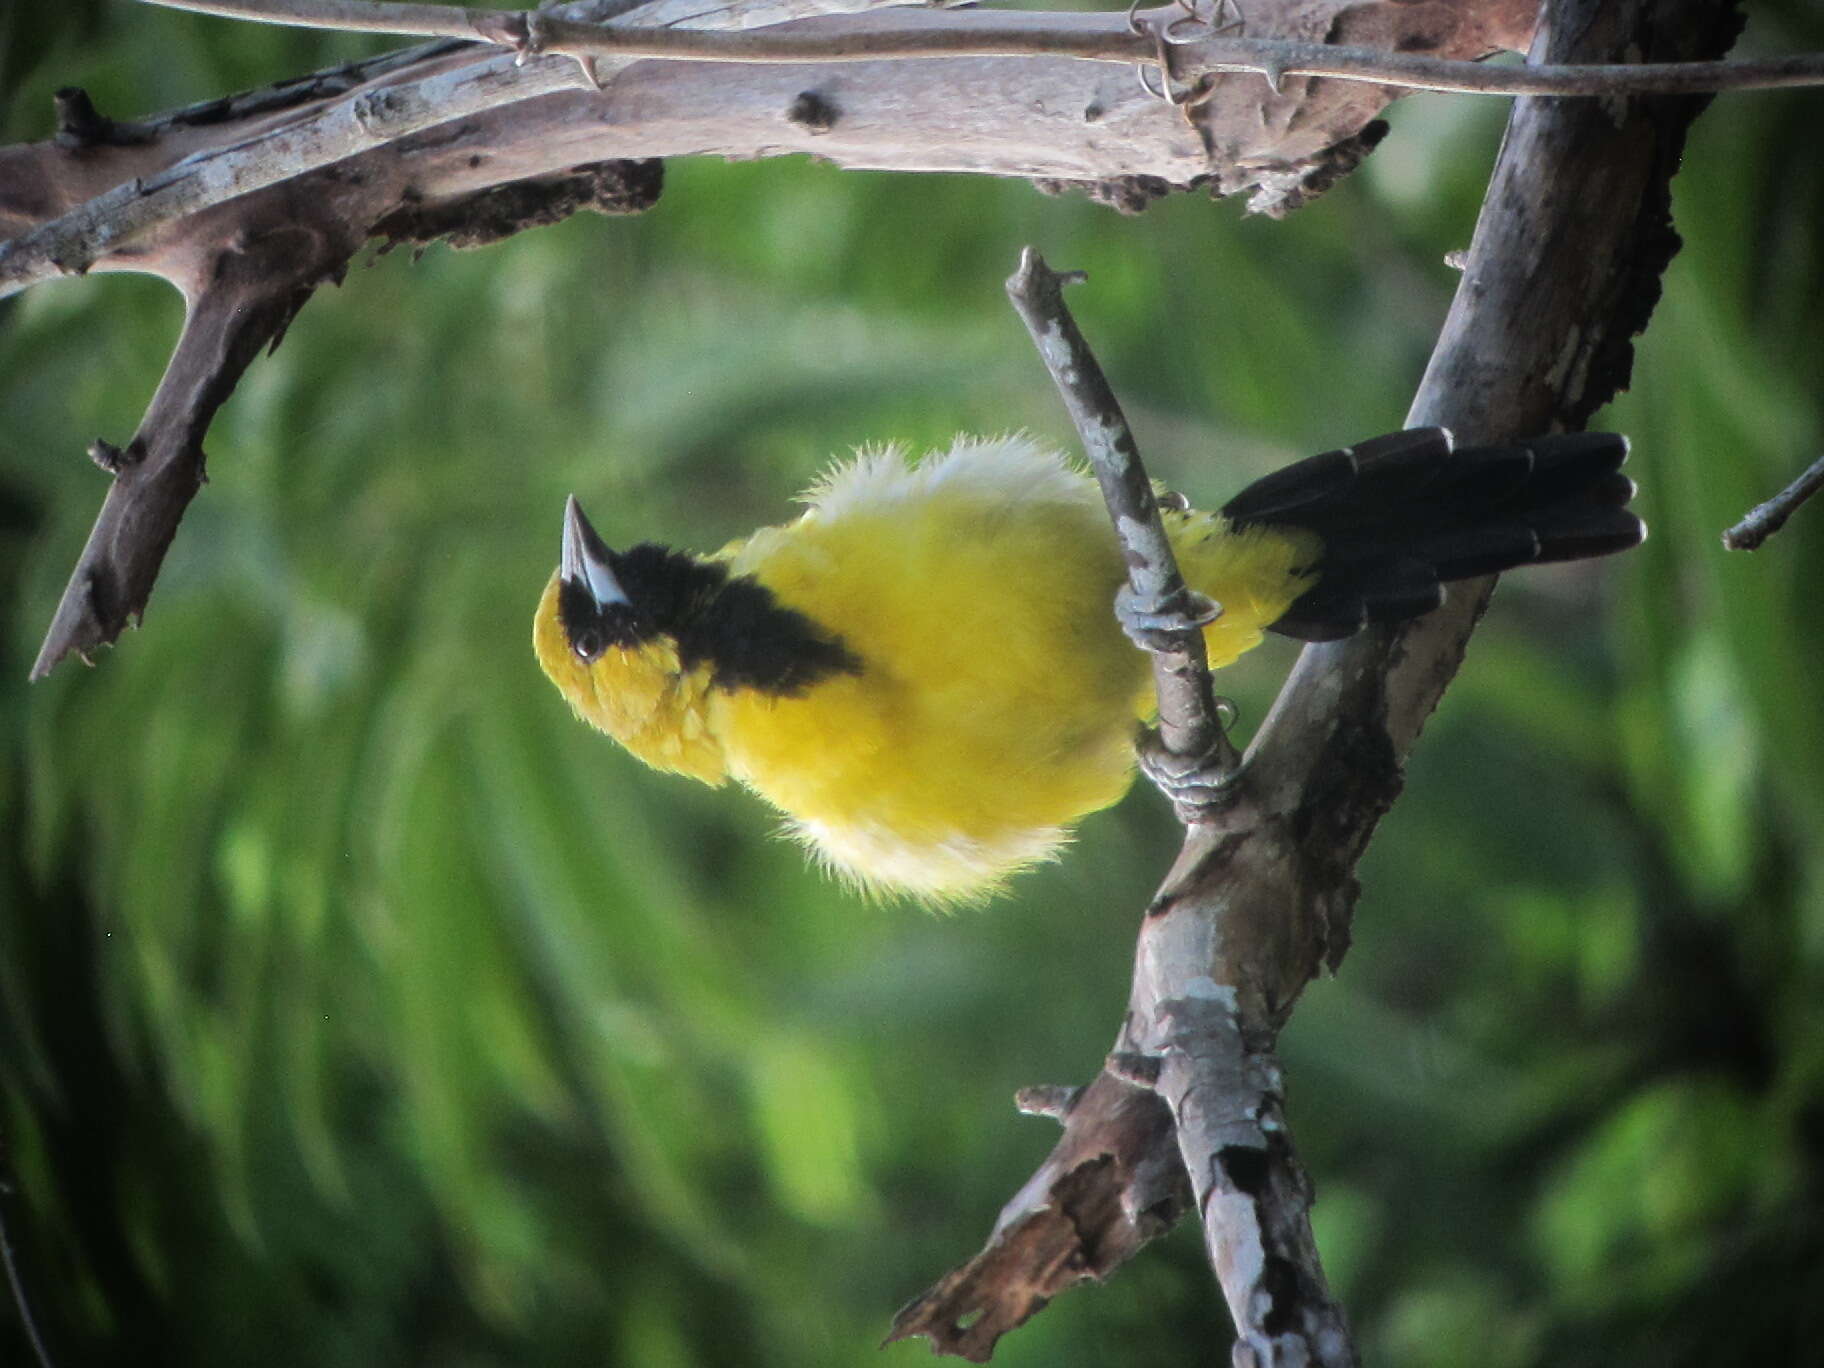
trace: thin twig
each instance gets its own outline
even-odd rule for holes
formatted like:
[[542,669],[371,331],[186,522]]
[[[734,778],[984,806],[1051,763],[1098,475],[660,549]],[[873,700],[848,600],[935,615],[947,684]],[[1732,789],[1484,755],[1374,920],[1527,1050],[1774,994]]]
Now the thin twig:
[[1727,550],[1756,550],[1771,536],[1780,530],[1794,511],[1824,487],[1824,455],[1817,460],[1791,484],[1782,491],[1753,509],[1740,521],[1722,534],[1722,541]]
[[[585,23],[538,11],[484,10],[425,4],[361,3],[357,0],[144,0],[162,7],[304,27],[394,32],[402,35],[475,37],[542,54],[760,63],[800,63],[979,56],[1065,57],[1123,63],[1160,61],[1162,20],[1145,19],[1136,33],[1126,26],[1094,31],[1056,22],[1062,16],[988,12],[971,16],[969,27],[957,27],[954,16],[934,16],[931,28],[878,34],[666,33]],[[1257,73],[1277,87],[1286,76],[1328,77],[1432,91],[1502,96],[1543,95],[1612,97],[1645,94],[1682,94],[1824,85],[1824,54],[1802,54],[1767,59],[1689,63],[1496,67],[1479,63],[1306,42],[1212,35],[1191,42],[1175,37],[1165,45],[1174,78],[1190,80],[1218,73]],[[1182,11],[1171,12],[1171,28],[1182,33]]]
[[[1018,269],[1006,282],[1007,293],[1028,330],[1070,413],[1107,503],[1129,570],[1129,584],[1135,601],[1158,611],[1188,610],[1191,605],[1132,433],[1103,371],[1062,299],[1062,286],[1083,278],[1078,274],[1053,272],[1031,246],[1023,249]],[[1171,754],[1210,763],[1223,772],[1232,771],[1238,759],[1222,730],[1212,690],[1202,632],[1196,627],[1159,633],[1164,648],[1151,652],[1160,708],[1160,738]]]
[[32,679],[43,678],[62,658],[114,642],[129,622],[141,616],[176,527],[205,480],[203,438],[215,413],[260,351],[281,335],[312,289],[331,275],[353,249],[302,226],[279,223],[262,232],[249,227],[236,250],[217,257],[211,281],[191,302],[175,349],[137,432],[124,448],[97,442],[90,454],[114,478],[32,668]]
[[6,1280],[22,1327],[40,1368],[55,1368],[54,1361],[37,1325],[31,1304],[18,1266],[5,1213],[6,1202],[14,1193],[16,1187],[5,1142],[0,1139],[0,1264],[4,1265]]

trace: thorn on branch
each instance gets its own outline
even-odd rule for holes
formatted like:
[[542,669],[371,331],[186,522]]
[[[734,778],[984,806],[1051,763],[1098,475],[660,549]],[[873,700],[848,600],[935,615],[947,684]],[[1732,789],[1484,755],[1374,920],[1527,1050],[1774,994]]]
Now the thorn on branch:
[[596,69],[593,58],[584,54],[573,54],[574,59],[577,63],[584,79],[592,90],[599,92],[604,88]]
[[101,469],[110,475],[118,477],[122,471],[138,464],[144,457],[143,445],[136,439],[123,448],[98,438],[89,447],[87,453],[92,461]]

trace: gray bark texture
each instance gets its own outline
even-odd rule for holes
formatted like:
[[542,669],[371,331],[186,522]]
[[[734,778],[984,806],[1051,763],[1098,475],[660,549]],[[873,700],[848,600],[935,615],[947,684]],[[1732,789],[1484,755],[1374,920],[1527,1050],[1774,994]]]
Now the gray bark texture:
[[[1196,1213],[1236,1327],[1236,1367],[1356,1364],[1344,1314],[1328,1292],[1308,1223],[1313,1187],[1291,1144],[1275,1040],[1307,982],[1344,956],[1357,887],[1353,871],[1380,819],[1400,793],[1404,759],[1460,664],[1494,581],[1454,586],[1446,607],[1401,630],[1372,629],[1349,641],[1307,647],[1221,802],[1188,827],[1181,855],[1142,918],[1130,1006],[1107,1067],[1082,1091],[1048,1092],[1065,1130],[1053,1152],[1003,1209],[985,1248],[900,1312],[893,1337],[925,1334],[939,1351],[985,1361],[997,1340],[1071,1285],[1103,1278],[1183,1214]],[[1703,98],[1655,97],[1622,103],[1524,99],[1514,111],[1453,307],[1407,421],[1447,426],[1466,444],[1579,427],[1628,380],[1634,336],[1645,327],[1679,238],[1671,227],[1669,183]],[[1722,53],[1741,23],[1731,6],[1699,0],[1565,0],[1548,8],[1534,60],[1681,59]]]

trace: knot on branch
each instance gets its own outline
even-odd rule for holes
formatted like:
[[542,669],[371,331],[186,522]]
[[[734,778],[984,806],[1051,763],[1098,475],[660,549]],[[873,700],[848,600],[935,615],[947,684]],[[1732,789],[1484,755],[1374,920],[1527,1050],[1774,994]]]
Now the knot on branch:
[[787,121],[806,130],[809,134],[820,135],[829,132],[837,122],[840,112],[837,106],[825,95],[815,90],[808,89],[799,93],[787,109],[785,116]]

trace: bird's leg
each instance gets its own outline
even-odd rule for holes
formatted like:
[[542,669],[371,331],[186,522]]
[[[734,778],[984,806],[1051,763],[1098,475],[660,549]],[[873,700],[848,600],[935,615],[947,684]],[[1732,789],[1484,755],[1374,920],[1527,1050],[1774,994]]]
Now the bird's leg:
[[1136,743],[1137,763],[1144,776],[1167,797],[1181,823],[1188,826],[1200,821],[1225,801],[1229,784],[1236,772],[1232,759],[1234,752],[1226,738],[1227,728],[1232,725],[1237,711],[1233,700],[1218,696],[1215,701],[1223,734],[1200,754],[1189,755],[1167,748],[1157,728],[1142,725]]
[[1162,598],[1139,594],[1128,581],[1116,593],[1115,613],[1124,633],[1140,648],[1152,653],[1166,653],[1183,650],[1182,635],[1197,631],[1217,619],[1222,613],[1221,605],[1187,586]]

